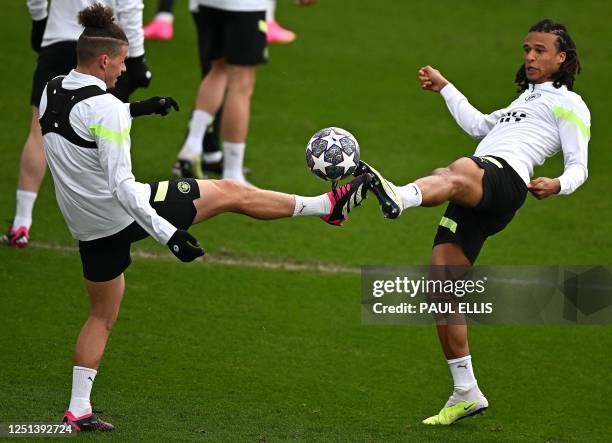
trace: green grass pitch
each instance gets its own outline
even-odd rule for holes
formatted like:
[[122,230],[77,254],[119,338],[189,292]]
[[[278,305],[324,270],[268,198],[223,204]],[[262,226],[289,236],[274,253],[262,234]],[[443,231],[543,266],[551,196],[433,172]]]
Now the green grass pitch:
[[[339,230],[312,218],[261,223],[238,215],[224,215],[192,229],[212,259],[184,266],[150,239],[135,246],[157,258],[136,257],[128,272],[125,300],[94,387],[92,401],[118,429],[113,436],[83,435],[87,440],[148,441],[543,441],[609,441],[612,430],[611,328],[607,326],[573,327],[474,327],[469,334],[476,375],[491,404],[487,415],[442,429],[425,428],[419,421],[437,411],[453,387],[432,327],[368,327],[360,323],[359,274],[354,272],[323,273],[310,270],[314,266],[340,265],[351,270],[367,264],[425,264],[443,207],[409,211],[394,223],[382,219],[373,197]],[[475,143],[456,126],[438,95],[419,91],[415,70],[426,63],[437,67],[484,112],[507,105],[515,95],[514,74],[522,59],[521,43],[530,24],[545,16],[566,23],[577,45],[584,68],[575,85],[592,112],[592,137],[589,154],[589,181],[572,196],[528,201],[509,228],[486,243],[479,264],[610,264],[612,206],[610,202],[612,151],[609,118],[612,32],[608,22],[612,8],[607,2],[486,1],[421,3],[402,0],[323,0],[313,8],[299,8],[281,0],[277,13],[280,22],[299,34],[295,44],[270,47],[270,63],[259,70],[245,162],[253,169],[252,182],[262,187],[307,195],[323,193],[328,187],[308,173],[304,159],[305,143],[316,130],[331,125],[344,127],[358,136],[364,157],[396,182],[407,182],[474,150]],[[33,247],[22,251],[0,247],[0,421],[54,421],[61,417],[69,397],[72,348],[88,308],[77,253],[56,205],[49,174],[37,201],[32,232]],[[184,0],[176,4],[175,39],[168,43],[147,42],[147,60],[154,76],[151,87],[135,96],[172,95],[182,104],[179,114],[135,120],[132,131],[132,156],[136,178],[143,182],[167,178],[186,127],[199,78],[193,25]],[[30,19],[24,2],[3,2],[0,47],[2,99],[0,126],[0,218],[12,218],[20,150],[30,123],[29,97],[35,56],[29,48]],[[535,173],[555,177],[563,168],[560,154]],[[267,269],[253,264],[307,263],[302,270]],[[155,1],[146,1],[145,18],[153,16]]]

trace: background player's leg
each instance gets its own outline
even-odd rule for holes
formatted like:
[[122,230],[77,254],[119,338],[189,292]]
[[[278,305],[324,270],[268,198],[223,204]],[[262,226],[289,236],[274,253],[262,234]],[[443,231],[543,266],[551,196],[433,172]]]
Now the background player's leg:
[[276,7],[276,0],[268,0],[268,6],[266,11],[267,33],[267,39],[268,43],[289,43],[295,40],[296,36],[295,33],[284,28],[277,22],[275,17]]
[[205,111],[212,115],[216,114],[223,102],[228,81],[228,66],[224,59],[219,59],[212,62],[212,66],[208,74],[201,82],[196,99],[196,109]]
[[211,69],[209,73],[201,82],[196,99],[196,105],[190,121],[188,135],[178,155],[178,160],[193,161],[201,156],[202,152],[202,143],[205,131],[223,102],[227,81],[227,65],[223,59],[213,61]]
[[[205,172],[213,172],[218,174],[222,174],[222,154],[220,140],[221,122],[223,106],[221,106],[214,117],[213,121],[209,126],[205,132],[202,143],[203,154],[202,155],[202,167]],[[201,78],[204,79],[209,73],[212,67],[212,62],[209,58],[207,52],[208,46],[206,43],[206,35],[201,20],[199,8],[197,11],[192,13],[198,37],[198,43],[199,59],[201,71]]]
[[145,39],[154,40],[167,41],[173,39],[173,22],[174,18],[173,14],[174,0],[159,0],[157,12],[152,21],[143,28],[144,35]]
[[46,171],[46,160],[44,155],[42,134],[39,122],[39,112],[37,107],[32,106],[32,117],[29,135],[23,147],[20,163],[20,171],[18,185],[18,189],[33,192],[38,192]]
[[33,209],[35,201],[46,171],[46,160],[44,154],[42,134],[39,122],[39,112],[37,107],[33,106],[30,130],[21,154],[19,176],[16,197],[16,210],[12,225],[7,235],[1,237],[1,242],[17,247],[26,247],[29,240],[29,230],[31,226]]
[[224,103],[224,111],[222,117],[223,148],[224,154],[223,177],[245,181],[243,173],[243,163],[246,139],[249,125],[251,97],[255,86],[256,66],[246,66],[228,65],[227,93]]

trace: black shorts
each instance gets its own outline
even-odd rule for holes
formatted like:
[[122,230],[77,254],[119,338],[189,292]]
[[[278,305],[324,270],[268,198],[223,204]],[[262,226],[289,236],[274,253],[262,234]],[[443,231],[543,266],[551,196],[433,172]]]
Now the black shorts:
[[267,29],[265,11],[228,11],[200,5],[199,10],[194,16],[198,37],[198,45],[200,53],[200,63],[202,71],[207,70],[213,60],[225,58],[228,64],[250,66],[267,63]]
[[30,104],[34,106],[39,107],[43,91],[48,81],[60,75],[66,75],[77,66],[76,41],[66,41],[57,43],[41,48],[34,73],[33,80]]
[[[131,263],[130,248],[132,243],[146,238],[150,235],[137,223],[133,223],[116,234],[106,237],[89,241],[79,241],[79,249],[83,270],[84,277],[89,281],[100,282],[112,280],[124,272]],[[149,202],[157,213],[177,228],[185,230],[191,226],[196,214],[196,208],[192,201],[200,197],[199,188],[196,179],[181,179],[149,184],[151,188],[151,196]]]
[[498,157],[489,156],[477,157],[470,157],[480,168],[484,169],[483,184],[483,198],[475,208],[466,208],[450,202],[440,222],[434,241],[434,246],[443,243],[455,243],[461,246],[464,253],[471,263],[475,262],[487,237],[495,234],[504,229],[513,218],[516,212],[524,203],[528,190],[523,180],[506,161]]

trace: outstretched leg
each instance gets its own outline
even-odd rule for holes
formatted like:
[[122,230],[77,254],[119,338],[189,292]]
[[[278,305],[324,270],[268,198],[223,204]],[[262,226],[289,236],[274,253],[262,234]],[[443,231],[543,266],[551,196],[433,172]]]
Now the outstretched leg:
[[372,184],[373,191],[378,198],[384,216],[388,218],[397,218],[404,209],[417,206],[436,206],[448,201],[470,208],[474,207],[481,201],[483,194],[482,180],[485,172],[472,160],[468,158],[460,158],[447,167],[434,170],[430,175],[416,180],[404,186],[397,186],[387,180],[377,171],[368,164],[361,162],[358,171],[371,173],[374,177]]
[[429,207],[436,206],[448,201],[452,202],[465,207],[474,207],[481,201],[483,193],[482,181],[484,174],[484,170],[479,167],[475,162],[468,158],[462,158],[457,160],[447,167],[434,170],[430,176],[424,177],[419,179],[414,182],[420,189],[422,196],[422,200],[421,205]]
[[[295,196],[278,192],[260,189],[246,184],[238,180],[225,179],[223,180],[198,180],[200,191],[200,198],[194,201],[197,213],[193,224],[199,223],[207,219],[224,212],[230,212],[241,213],[259,219],[276,219],[292,216],[295,208]],[[317,203],[313,202],[312,206],[313,210],[320,208],[316,215],[325,215],[324,210],[325,199],[329,202],[328,196],[322,195]]]
[[237,180],[228,179],[218,180],[197,180],[201,197],[193,201],[197,211],[193,223],[199,223],[207,219],[224,212],[232,212],[244,214],[257,219],[267,220],[295,216],[320,216],[330,224],[339,225],[347,218],[348,212],[360,204],[366,195],[371,178],[369,174],[365,174],[331,192],[313,197],[293,195],[257,188]]

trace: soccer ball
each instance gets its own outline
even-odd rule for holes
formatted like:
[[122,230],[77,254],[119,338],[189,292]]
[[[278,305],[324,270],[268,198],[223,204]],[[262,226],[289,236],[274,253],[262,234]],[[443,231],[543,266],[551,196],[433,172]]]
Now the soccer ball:
[[353,135],[349,132],[343,129],[335,127],[330,127],[321,130],[314,134],[308,143],[306,150],[306,161],[309,168],[314,175],[324,180],[337,181],[345,178],[349,176],[353,173],[359,162],[360,155],[359,144]]

